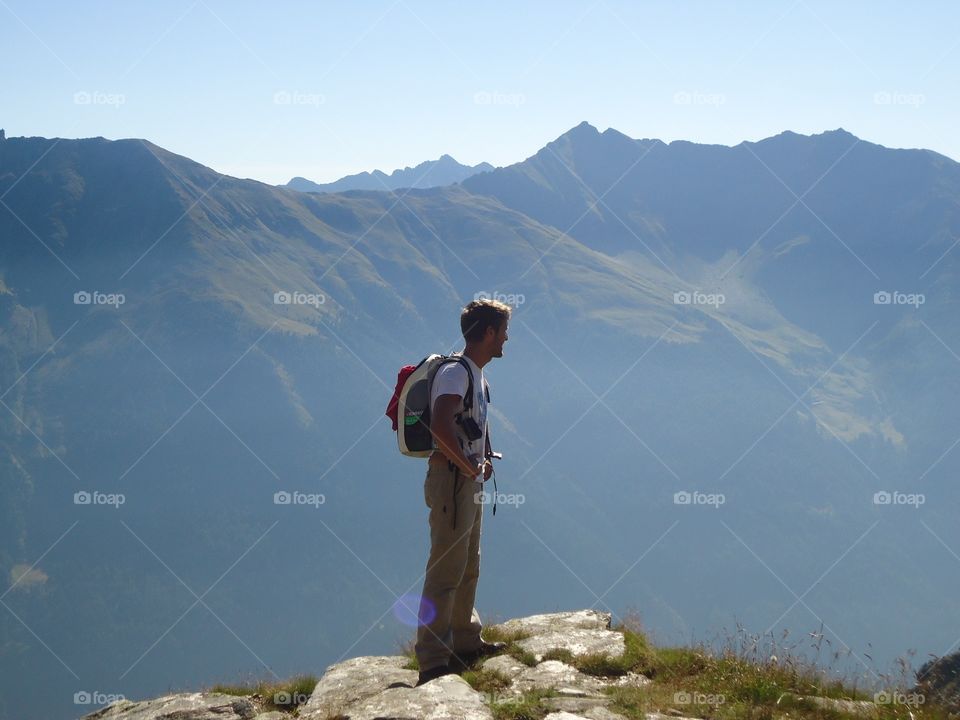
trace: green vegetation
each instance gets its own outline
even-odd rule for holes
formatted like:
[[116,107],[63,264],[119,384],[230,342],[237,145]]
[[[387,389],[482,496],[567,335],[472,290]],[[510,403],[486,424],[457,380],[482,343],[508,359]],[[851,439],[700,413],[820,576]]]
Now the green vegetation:
[[308,700],[318,682],[318,678],[312,675],[299,675],[287,680],[275,680],[257,679],[241,682],[235,685],[221,684],[210,687],[207,692],[249,697],[264,710],[277,710],[293,713]]
[[408,662],[403,667],[404,669],[415,670],[419,671],[419,663],[415,653],[415,639],[411,638],[410,640],[401,643],[399,647],[401,654],[408,658]]
[[495,720],[541,720],[551,711],[543,705],[542,700],[546,698],[555,696],[557,692],[550,690],[534,690],[525,693],[518,697],[495,701],[490,704],[490,708]]
[[[752,636],[740,627],[718,644],[683,647],[655,647],[649,642],[637,617],[629,613],[623,622],[611,628],[624,634],[625,651],[621,658],[598,654],[576,656],[567,649],[556,648],[544,654],[543,660],[560,660],[589,675],[613,681],[634,672],[651,680],[643,686],[610,686],[605,690],[611,701],[609,709],[632,719],[645,720],[647,712],[715,720],[950,720],[947,710],[930,702],[874,702],[874,687],[879,684],[910,696],[908,663],[901,661],[900,676],[896,678],[870,671],[859,678],[836,675],[829,666],[845,654],[833,651],[824,663],[820,651],[830,645],[822,632],[811,633],[792,645],[786,644],[787,636]],[[554,710],[542,701],[558,694],[551,690],[533,690],[511,698],[507,693],[511,679],[500,672],[481,669],[482,659],[463,672],[462,677],[477,691],[484,694],[496,720],[540,720]],[[506,642],[505,653],[530,666],[537,664],[533,655],[521,648],[519,642],[530,635],[496,626],[484,628],[485,640]],[[417,669],[412,641],[402,648],[411,660],[407,667]]]
[[625,652],[620,658],[614,658],[602,653],[575,656],[567,649],[554,649],[544,654],[543,660],[559,660],[575,667],[585,674],[601,677],[612,678],[623,676],[630,672],[648,674],[654,668],[655,653],[649,646],[645,637],[637,631],[622,627],[618,629],[624,634]]
[[523,649],[517,642],[531,636],[523,631],[513,631],[504,629],[502,626],[492,626],[484,629],[483,635],[485,640],[489,642],[502,642],[506,643],[505,653],[511,656],[523,664],[531,667],[537,664],[537,661],[533,654]]
[[[714,720],[884,720],[948,720],[947,710],[928,703],[875,703],[873,690],[863,690],[864,682],[836,676],[819,663],[823,634],[811,633],[809,647],[816,651],[816,658],[808,658],[799,646],[786,647],[783,640],[745,635],[741,627],[718,648],[702,644],[694,647],[652,647],[636,618],[629,618],[613,629],[623,632],[626,649],[622,657],[614,658],[601,654],[574,656],[569,650],[557,649],[547,652],[542,659],[563,661],[590,675],[614,680],[629,673],[640,673],[651,680],[644,686],[611,686],[605,690],[611,699],[610,710],[638,720],[653,712]],[[510,679],[484,670],[474,670],[463,675],[474,688],[491,696],[490,706],[497,720],[540,720],[552,710],[541,701],[555,693],[529,692],[516,699],[498,700]],[[508,642],[508,652],[515,657],[523,653],[515,642],[523,637],[500,634],[500,628],[489,628],[489,636]],[[889,687],[907,688],[907,672],[898,681],[870,672]],[[834,652],[833,661],[842,655]]]
[[510,678],[497,671],[480,669],[464,671],[461,676],[476,691],[494,696],[509,687],[511,683]]

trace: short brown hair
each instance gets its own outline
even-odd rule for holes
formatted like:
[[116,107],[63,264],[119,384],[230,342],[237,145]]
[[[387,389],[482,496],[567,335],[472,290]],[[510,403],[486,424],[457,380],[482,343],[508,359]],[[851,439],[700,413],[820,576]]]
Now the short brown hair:
[[460,321],[462,334],[466,342],[479,342],[484,338],[487,328],[492,327],[498,332],[502,325],[511,315],[512,310],[510,306],[498,301],[490,299],[480,299],[471,302],[462,310]]

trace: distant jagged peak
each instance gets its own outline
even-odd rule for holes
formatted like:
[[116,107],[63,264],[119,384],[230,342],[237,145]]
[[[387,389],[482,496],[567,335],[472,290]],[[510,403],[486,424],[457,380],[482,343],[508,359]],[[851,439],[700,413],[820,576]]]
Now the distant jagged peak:
[[754,141],[743,141],[737,145],[785,144],[806,143],[820,141],[836,142],[841,141],[848,143],[854,141],[865,142],[842,127],[832,130],[826,130],[819,133],[802,134],[791,130],[785,130],[771,136]]
[[330,183],[316,183],[302,177],[295,177],[284,187],[305,192],[340,192],[357,189],[368,190],[394,190],[410,187],[421,189],[455,184],[475,174],[495,169],[490,163],[482,162],[474,166],[462,164],[450,155],[445,153],[435,160],[424,161],[415,166],[396,169],[389,174],[377,169],[346,176]]

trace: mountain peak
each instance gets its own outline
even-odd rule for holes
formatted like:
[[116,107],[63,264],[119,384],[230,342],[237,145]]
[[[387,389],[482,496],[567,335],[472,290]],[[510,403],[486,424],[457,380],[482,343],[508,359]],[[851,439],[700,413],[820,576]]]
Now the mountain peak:
[[590,124],[588,121],[585,120],[574,127],[562,134],[557,140],[564,138],[575,139],[598,137],[600,134],[597,128]]
[[821,136],[826,137],[831,137],[855,139],[860,139],[842,127],[834,130],[825,131],[817,135],[813,135],[810,137],[817,137]]

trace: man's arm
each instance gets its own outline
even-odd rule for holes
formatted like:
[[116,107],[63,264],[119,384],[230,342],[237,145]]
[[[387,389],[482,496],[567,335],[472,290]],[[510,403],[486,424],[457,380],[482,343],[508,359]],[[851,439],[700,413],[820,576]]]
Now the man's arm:
[[431,431],[437,443],[438,449],[470,477],[475,477],[482,472],[482,465],[464,455],[457,439],[454,419],[461,406],[461,396],[452,394],[439,395],[434,403],[431,424]]

